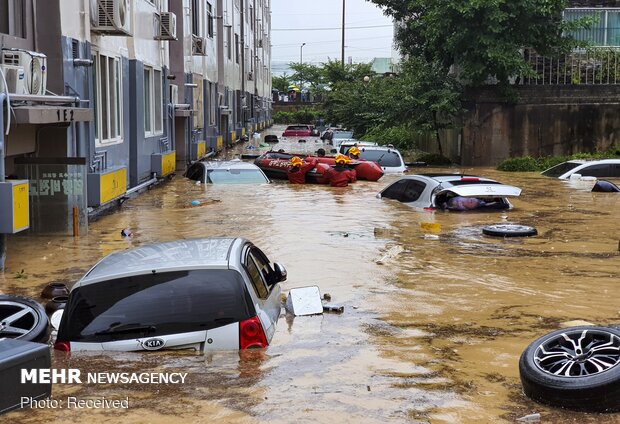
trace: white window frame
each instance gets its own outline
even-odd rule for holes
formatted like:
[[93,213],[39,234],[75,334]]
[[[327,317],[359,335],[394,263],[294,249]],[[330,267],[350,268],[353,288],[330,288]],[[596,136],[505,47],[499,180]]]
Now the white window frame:
[[[142,102],[144,114],[143,126],[145,138],[157,136],[163,134],[163,85],[162,70],[145,64],[143,74],[144,79],[148,73],[149,77],[148,87],[145,80],[143,80],[144,93]],[[147,117],[149,120],[150,128],[147,128]],[[149,103],[147,106],[147,94]]]
[[[94,70],[95,80],[94,87],[96,98],[94,105],[95,118],[95,147],[100,147],[123,143],[123,129],[124,125],[123,112],[123,80],[121,57],[102,53],[93,49]],[[112,76],[113,80],[116,76],[116,82],[113,86],[113,92],[111,88],[109,70],[109,62],[114,61],[113,70],[116,74]],[[113,121],[109,119],[110,115],[111,106],[114,106],[114,111],[117,118],[116,127],[113,135]],[[101,73],[101,61],[106,60],[105,75]],[[102,138],[102,132],[105,124],[107,134],[107,138]],[[106,92],[105,101],[105,105],[102,104],[103,99],[102,95],[104,88]],[[108,119],[104,122],[103,112],[104,105]],[[115,103],[110,101],[111,97],[115,97]]]

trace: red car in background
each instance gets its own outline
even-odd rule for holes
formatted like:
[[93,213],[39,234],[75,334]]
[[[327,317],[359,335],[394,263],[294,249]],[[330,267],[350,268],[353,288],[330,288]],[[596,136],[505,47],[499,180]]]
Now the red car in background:
[[316,131],[312,125],[298,124],[294,124],[296,125],[291,125],[286,128],[281,137],[301,137],[305,136],[309,137],[311,136],[318,135],[317,131]]

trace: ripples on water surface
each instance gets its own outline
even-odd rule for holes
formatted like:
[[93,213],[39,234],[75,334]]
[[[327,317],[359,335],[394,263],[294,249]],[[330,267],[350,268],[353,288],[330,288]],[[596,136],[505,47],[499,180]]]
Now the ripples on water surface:
[[[55,367],[77,367],[84,371],[187,371],[189,383],[183,386],[132,386],[54,385],[54,396],[130,397],[129,411],[39,410],[12,413],[2,418],[25,423],[62,422],[211,422],[353,422],[478,423],[513,422],[520,416],[539,411],[547,423],[617,423],[620,415],[592,415],[559,411],[531,402],[521,395],[517,364],[520,353],[535,338],[558,327],[563,322],[580,319],[598,323],[620,322],[617,287],[620,282],[619,231],[620,195],[595,193],[535,174],[509,174],[487,169],[466,169],[466,173],[481,174],[524,189],[512,212],[468,213],[417,212],[397,202],[377,200],[374,195],[396,176],[384,177],[379,183],[361,182],[344,190],[319,186],[290,186],[282,182],[256,187],[200,187],[180,177],[125,203],[120,212],[92,223],[89,234],[77,240],[66,237],[22,236],[10,238],[6,273],[0,277],[0,291],[36,297],[48,281],[61,280],[71,284],[103,256],[114,251],[153,242],[185,238],[230,235],[248,237],[273,259],[286,265],[289,276],[282,289],[315,284],[332,296],[332,303],[345,305],[345,314],[313,317],[281,317],[272,345],[264,352],[199,354],[192,352],[127,353],[102,355],[72,354],[69,359],[56,355]],[[540,236],[524,239],[505,239],[482,236],[481,227],[502,221],[536,226]],[[323,145],[309,138],[307,144],[288,139],[275,147],[312,152]],[[134,236],[122,239],[120,229],[131,228]],[[442,230],[431,233],[425,223],[439,224]],[[15,278],[22,268],[26,278]]]

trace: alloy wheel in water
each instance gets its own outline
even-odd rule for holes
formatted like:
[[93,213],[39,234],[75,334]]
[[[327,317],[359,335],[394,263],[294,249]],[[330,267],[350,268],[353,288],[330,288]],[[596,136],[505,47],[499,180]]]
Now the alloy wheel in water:
[[18,296],[4,295],[0,295],[0,338],[10,338],[28,341],[45,342],[49,336],[49,320],[43,307],[38,303],[31,299]]
[[0,301],[0,337],[19,338],[35,329],[39,321],[39,317],[33,307],[20,303],[12,301]]
[[497,224],[493,225],[487,226],[482,229],[483,234],[492,236],[507,237],[522,237],[533,236],[537,235],[537,230],[533,227],[523,225],[511,224]]
[[543,371],[557,376],[570,377],[582,377],[597,374],[608,370],[620,364],[620,338],[611,333],[595,330],[586,330],[579,331],[567,331],[553,337],[538,347],[535,353],[535,363]]

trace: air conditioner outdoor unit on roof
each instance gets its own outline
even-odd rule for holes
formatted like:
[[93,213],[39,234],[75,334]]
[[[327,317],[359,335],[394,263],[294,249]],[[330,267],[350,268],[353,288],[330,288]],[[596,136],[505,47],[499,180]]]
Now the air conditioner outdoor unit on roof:
[[131,21],[132,17],[131,0],[91,0],[91,30],[97,32],[109,35],[118,35],[131,36]]

